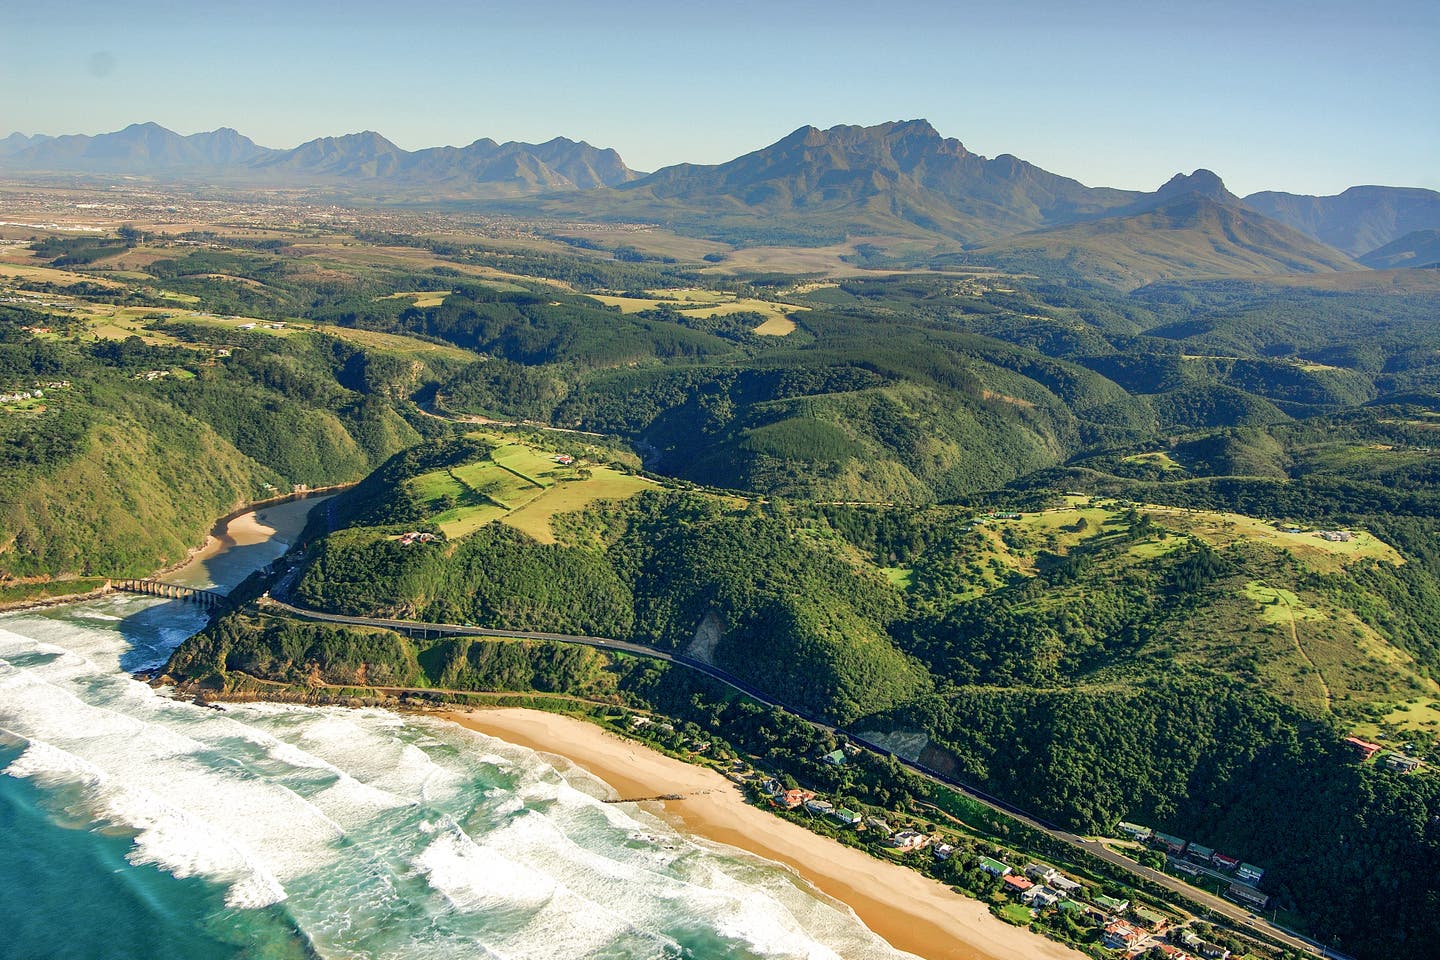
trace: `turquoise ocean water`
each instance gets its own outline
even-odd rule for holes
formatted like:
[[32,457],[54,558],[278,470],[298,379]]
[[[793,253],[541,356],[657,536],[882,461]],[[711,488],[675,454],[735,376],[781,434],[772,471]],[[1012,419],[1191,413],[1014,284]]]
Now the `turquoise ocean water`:
[[[173,700],[129,676],[156,663],[204,621],[189,605],[125,596],[0,617],[0,911],[0,957],[151,958],[299,957],[474,958],[903,958],[864,928],[848,911],[820,898],[781,867],[684,835],[632,806],[602,803],[607,788],[580,770],[556,768],[530,751],[435,720],[378,711],[235,704],[219,711]],[[273,542],[220,557],[190,579],[226,585],[284,549]]]

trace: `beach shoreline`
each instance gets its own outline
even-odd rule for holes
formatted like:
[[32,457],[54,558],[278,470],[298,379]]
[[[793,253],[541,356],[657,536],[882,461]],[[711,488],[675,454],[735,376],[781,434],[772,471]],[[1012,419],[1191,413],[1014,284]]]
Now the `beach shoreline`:
[[886,862],[772,814],[747,802],[738,785],[713,769],[686,763],[573,716],[509,707],[446,711],[438,715],[471,730],[564,759],[601,779],[623,800],[679,794],[682,800],[640,801],[641,807],[691,834],[786,866],[827,897],[850,908],[867,927],[895,947],[927,960],[1080,960],[1082,953],[994,917],[984,904],[961,895],[907,867]]

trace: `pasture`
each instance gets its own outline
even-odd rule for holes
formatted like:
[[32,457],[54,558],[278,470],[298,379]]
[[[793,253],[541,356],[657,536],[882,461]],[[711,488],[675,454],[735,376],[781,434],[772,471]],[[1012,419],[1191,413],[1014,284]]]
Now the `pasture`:
[[[601,464],[590,464],[580,461],[568,465],[557,462],[555,454],[521,443],[501,442],[492,447],[485,459],[423,474],[410,481],[410,492],[431,513],[431,517],[448,539],[459,539],[498,519],[543,543],[556,543],[552,522],[555,516],[584,509],[587,505],[602,500],[625,499],[652,485],[650,481]],[[497,438],[489,434],[473,434],[489,443]]]

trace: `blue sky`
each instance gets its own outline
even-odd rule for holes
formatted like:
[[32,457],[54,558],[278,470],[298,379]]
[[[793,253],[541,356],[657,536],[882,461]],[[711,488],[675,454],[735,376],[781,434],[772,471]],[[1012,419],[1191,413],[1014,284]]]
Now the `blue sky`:
[[984,156],[1010,153],[1092,185],[1152,189],[1176,172],[1211,167],[1239,194],[1265,189],[1327,194],[1361,182],[1440,188],[1440,2],[1415,0],[1370,3],[1211,0],[1083,3],[1072,0],[989,2],[742,0],[696,4],[648,0],[493,2],[278,0],[54,0],[31,4],[5,0],[0,59],[0,132],[96,133],[151,119],[185,134],[230,125],[267,146],[289,147],[312,137],[374,128],[407,149],[483,138],[539,141],[562,135],[616,148],[631,166],[646,170],[681,161],[716,163],[758,148],[807,123],[822,126],[922,117]]

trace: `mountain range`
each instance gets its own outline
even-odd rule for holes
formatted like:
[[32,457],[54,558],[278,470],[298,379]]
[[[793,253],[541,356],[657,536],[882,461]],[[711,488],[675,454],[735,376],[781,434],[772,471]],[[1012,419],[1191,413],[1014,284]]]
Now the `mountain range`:
[[638,177],[614,151],[558,137],[544,144],[504,143],[485,138],[460,148],[447,146],[407,152],[374,131],[311,140],[289,151],[265,148],[228,127],[184,137],[154,123],[142,123],[107,134],[26,137],[16,133],[0,142],[0,170],[17,172],[146,175],[176,180],[215,180],[262,185],[340,185],[371,191],[432,194],[448,198],[503,197],[529,193],[582,190],[625,183]]
[[617,152],[558,137],[541,145],[479,139],[468,145],[405,151],[374,131],[315,139],[289,150],[266,149],[228,127],[184,137],[151,122],[100,135],[10,136],[0,141],[0,173],[125,175],[263,186],[312,186],[371,200],[416,202],[485,201],[510,214],[636,221],[742,244],[818,244],[871,235],[925,242],[932,258],[1047,273],[1076,274],[1127,287],[1178,277],[1283,274],[1429,266],[1439,263],[1440,193],[1420,188],[1356,186],[1330,198],[1267,191],[1237,198],[1211,170],[1179,175],[1151,192],[1088,186],[1007,154],[988,159],[941,135],[925,120],[909,120],[869,126],[802,127],[771,145],[717,165],[676,164],[646,176],[629,168]]

